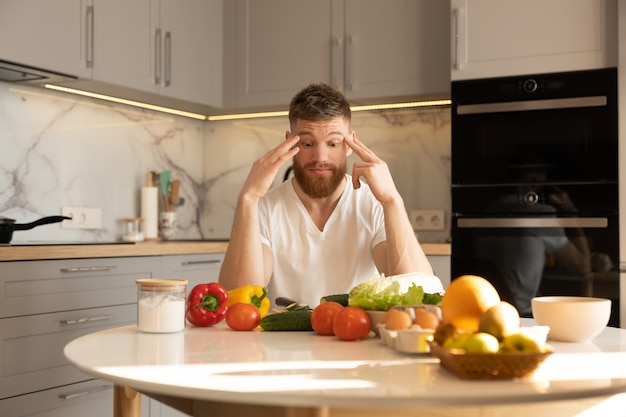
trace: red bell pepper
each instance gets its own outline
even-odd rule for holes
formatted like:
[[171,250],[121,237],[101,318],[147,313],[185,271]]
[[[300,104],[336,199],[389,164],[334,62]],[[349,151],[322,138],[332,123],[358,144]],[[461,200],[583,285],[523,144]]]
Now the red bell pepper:
[[186,317],[191,324],[198,326],[205,327],[214,325],[222,321],[225,317],[227,306],[228,292],[222,285],[216,282],[204,284],[197,284],[190,292],[188,298],[188,303]]

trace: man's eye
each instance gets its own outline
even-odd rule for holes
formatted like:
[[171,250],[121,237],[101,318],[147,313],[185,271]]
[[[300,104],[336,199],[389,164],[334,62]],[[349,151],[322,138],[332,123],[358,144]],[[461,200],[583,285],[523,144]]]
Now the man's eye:
[[301,143],[303,147],[311,147],[312,145],[312,143],[308,142],[303,142]]

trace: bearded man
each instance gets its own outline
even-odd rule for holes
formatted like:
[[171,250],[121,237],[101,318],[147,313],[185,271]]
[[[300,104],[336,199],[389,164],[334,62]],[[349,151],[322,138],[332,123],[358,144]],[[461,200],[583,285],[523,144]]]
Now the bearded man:
[[[314,308],[325,295],[347,293],[354,286],[382,272],[388,276],[412,272],[433,272],[412,228],[404,204],[386,164],[361,142],[351,130],[351,111],[348,101],[339,91],[325,84],[311,84],[293,97],[289,110],[290,131],[286,131],[286,140],[254,163],[239,195],[231,236],[218,281],[228,289],[249,285],[266,286],[273,303],[276,297],[287,297]],[[271,186],[281,166],[293,157],[294,177],[275,187]],[[346,160],[354,152],[362,160],[353,165],[351,175],[347,174]]]

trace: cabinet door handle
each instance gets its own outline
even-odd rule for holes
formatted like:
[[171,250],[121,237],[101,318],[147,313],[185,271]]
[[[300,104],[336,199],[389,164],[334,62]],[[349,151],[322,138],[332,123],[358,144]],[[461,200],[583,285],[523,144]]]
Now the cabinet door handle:
[[331,74],[330,80],[331,86],[335,88],[339,88],[338,79],[338,57],[340,46],[340,41],[338,37],[333,37],[331,40],[331,44],[330,65]]
[[113,388],[113,385],[105,385],[98,387],[88,390],[78,392],[70,394],[62,394],[58,397],[64,400],[70,400],[88,395],[93,394],[111,389]]
[[353,90],[352,79],[352,73],[353,61],[352,63],[353,55],[353,45],[354,41],[352,36],[347,36],[345,43],[345,54],[344,71],[345,89],[348,93]]
[[453,11],[454,23],[453,25],[454,29],[454,35],[453,33],[454,41],[454,69],[458,71],[461,70],[460,43],[461,43],[460,34],[460,26],[459,28],[462,13],[460,9],[456,9]]
[[93,68],[94,64],[94,6],[87,6],[86,9],[86,68]]
[[117,267],[113,266],[109,265],[110,266],[99,266],[77,267],[67,267],[61,268],[61,272],[70,272],[68,273],[77,272],[88,272],[107,271],[115,269]]
[[180,264],[184,266],[189,265],[208,264],[215,264],[220,262],[220,260],[200,260],[196,261],[184,261]]
[[155,77],[154,81],[155,85],[159,85],[161,82],[162,52],[161,41],[161,29],[155,29],[155,35],[154,39],[155,43],[154,49],[155,59],[154,65],[155,69]]
[[172,56],[171,54],[172,50],[171,37],[171,32],[167,31],[165,34],[164,44],[165,54],[165,77],[164,84],[167,88],[171,83],[171,60]]
[[60,320],[61,325],[72,325],[86,323],[91,322],[104,321],[108,320],[113,316],[109,315],[101,315],[103,316],[85,317],[84,318],[68,319]]
[[532,218],[526,217],[520,218],[509,217],[505,218],[459,218],[456,225],[460,228],[604,228],[608,227],[608,218],[604,217],[572,218]]

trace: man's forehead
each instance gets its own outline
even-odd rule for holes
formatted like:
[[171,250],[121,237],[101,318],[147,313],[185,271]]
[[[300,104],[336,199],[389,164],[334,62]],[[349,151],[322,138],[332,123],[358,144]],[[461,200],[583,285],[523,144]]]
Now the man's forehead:
[[300,119],[296,121],[295,125],[293,128],[295,134],[306,133],[315,133],[313,132],[330,134],[335,133],[346,134],[348,130],[348,122],[343,118],[332,119],[319,121],[313,121]]

